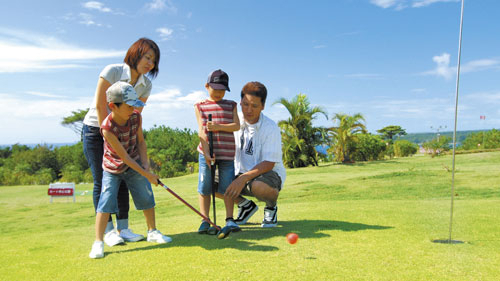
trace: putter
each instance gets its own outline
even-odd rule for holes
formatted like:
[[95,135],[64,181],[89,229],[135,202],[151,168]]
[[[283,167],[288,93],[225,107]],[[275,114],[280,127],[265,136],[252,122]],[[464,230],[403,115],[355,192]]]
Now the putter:
[[218,226],[214,223],[207,217],[202,214],[188,203],[183,199],[167,186],[163,184],[160,180],[158,180],[158,184],[159,184],[163,187],[175,197],[178,199],[187,206],[200,216],[206,221],[219,231],[221,230],[219,226]]
[[[214,161],[211,161],[211,180],[212,196],[213,214],[214,222],[216,225],[216,212],[215,191],[215,173],[216,165]],[[214,155],[213,146],[213,132],[209,131],[209,148],[210,156],[212,159]],[[212,114],[208,114],[208,121],[212,121]],[[214,231],[209,229],[209,234],[211,234],[215,235]],[[218,230],[220,231],[220,227]]]

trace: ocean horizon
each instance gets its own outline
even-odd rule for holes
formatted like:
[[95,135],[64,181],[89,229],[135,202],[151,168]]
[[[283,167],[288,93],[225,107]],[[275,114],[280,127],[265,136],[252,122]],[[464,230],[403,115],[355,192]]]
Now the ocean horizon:
[[55,148],[63,146],[69,146],[79,143],[77,142],[67,142],[65,143],[24,143],[6,144],[0,144],[0,148],[12,147],[14,145],[25,145],[31,148],[33,148],[37,146],[38,145],[45,145],[50,147]]

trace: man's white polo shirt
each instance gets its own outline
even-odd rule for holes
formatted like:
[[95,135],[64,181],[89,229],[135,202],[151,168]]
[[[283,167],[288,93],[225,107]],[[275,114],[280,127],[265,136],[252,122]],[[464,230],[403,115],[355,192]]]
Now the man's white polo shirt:
[[239,131],[234,132],[236,145],[235,164],[235,174],[244,173],[250,170],[258,164],[264,161],[275,162],[273,169],[280,177],[282,182],[281,188],[283,188],[286,176],[286,172],[282,160],[281,135],[280,129],[274,121],[267,117],[261,112],[258,122],[251,125],[247,124],[242,116],[240,116],[241,124]]

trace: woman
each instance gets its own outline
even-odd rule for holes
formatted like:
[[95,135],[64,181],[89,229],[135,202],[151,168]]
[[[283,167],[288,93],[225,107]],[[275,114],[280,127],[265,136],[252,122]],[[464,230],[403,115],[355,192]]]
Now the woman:
[[[150,79],[154,79],[157,75],[159,70],[160,50],[155,42],[146,38],[139,38],[128,50],[123,63],[119,64],[112,64],[105,67],[100,74],[95,93],[93,105],[89,110],[85,117],[82,131],[83,137],[83,144],[84,154],[91,169],[94,181],[93,198],[94,208],[97,208],[101,192],[103,171],[102,167],[103,155],[103,138],[100,132],[100,125],[105,118],[109,113],[106,98],[106,91],[114,82],[123,81],[132,85],[136,91],[140,100],[146,103],[151,91],[152,84]],[[119,211],[116,215],[117,225],[117,231],[114,231],[111,215],[106,228],[104,241],[107,245],[112,246],[123,243],[124,241],[135,242],[144,239],[143,235],[135,234],[128,227],[129,197],[128,190],[125,184],[122,182],[118,194],[118,205]],[[143,168],[149,170],[149,163],[143,163]],[[140,107],[139,111],[143,111]]]

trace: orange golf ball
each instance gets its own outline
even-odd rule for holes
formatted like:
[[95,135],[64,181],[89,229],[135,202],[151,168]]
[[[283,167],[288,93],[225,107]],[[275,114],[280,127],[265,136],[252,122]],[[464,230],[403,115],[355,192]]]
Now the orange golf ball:
[[288,233],[286,236],[287,241],[291,244],[295,244],[298,240],[298,235],[295,233]]

